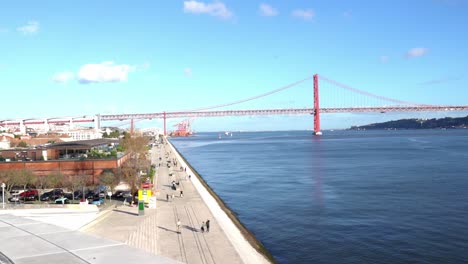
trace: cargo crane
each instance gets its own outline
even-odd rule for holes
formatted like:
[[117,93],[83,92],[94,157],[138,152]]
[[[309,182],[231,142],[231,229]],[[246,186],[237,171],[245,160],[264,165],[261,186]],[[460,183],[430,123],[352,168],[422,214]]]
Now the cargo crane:
[[178,128],[176,130],[171,132],[170,135],[170,136],[174,137],[178,137],[189,136],[193,134],[193,132],[191,129],[191,123],[193,120],[193,118],[189,118],[191,119],[186,119],[173,126]]

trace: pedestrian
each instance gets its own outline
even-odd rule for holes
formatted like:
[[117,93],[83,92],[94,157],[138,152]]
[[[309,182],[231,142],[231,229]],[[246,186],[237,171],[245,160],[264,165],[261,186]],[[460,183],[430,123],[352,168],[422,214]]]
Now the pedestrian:
[[169,196],[170,195],[166,194],[166,199],[168,203],[169,201]]
[[191,175],[189,175],[189,179],[191,179]]
[[180,197],[183,198],[183,190],[180,190]]
[[177,224],[177,233],[181,234],[180,233],[181,223],[180,219],[178,219]]
[[185,171],[186,173],[187,169],[185,166]]
[[204,233],[205,227],[205,222],[202,222],[201,227],[201,232]]
[[206,231],[209,232],[210,226],[210,222],[209,218],[206,222]]

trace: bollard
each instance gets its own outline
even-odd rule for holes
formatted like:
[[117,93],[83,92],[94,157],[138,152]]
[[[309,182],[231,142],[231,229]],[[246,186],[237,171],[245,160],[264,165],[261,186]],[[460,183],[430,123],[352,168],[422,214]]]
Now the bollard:
[[144,209],[145,203],[144,205],[144,200],[139,200],[138,203],[138,215],[140,216],[144,215]]

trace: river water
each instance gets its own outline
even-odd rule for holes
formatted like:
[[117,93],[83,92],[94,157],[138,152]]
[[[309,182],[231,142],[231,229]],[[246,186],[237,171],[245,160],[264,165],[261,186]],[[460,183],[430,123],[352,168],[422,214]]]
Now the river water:
[[468,263],[468,130],[409,130],[405,131],[325,131],[322,137],[313,137],[310,131],[262,132],[233,132],[232,136],[215,133],[200,133],[192,137],[170,139],[173,143],[216,192],[268,249],[279,263]]

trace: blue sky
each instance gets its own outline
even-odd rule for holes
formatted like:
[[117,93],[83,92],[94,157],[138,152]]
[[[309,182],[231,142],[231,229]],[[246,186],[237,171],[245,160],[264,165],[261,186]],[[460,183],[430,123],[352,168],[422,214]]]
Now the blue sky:
[[[143,113],[192,109],[234,101],[266,92],[308,77],[315,73],[372,93],[415,103],[466,105],[468,96],[467,81],[468,55],[467,24],[468,0],[361,1],[343,0],[317,1],[233,1],[105,1],[4,1],[0,7],[0,78],[2,111],[0,119],[63,116],[76,116],[113,113]],[[237,130],[312,129],[312,117],[275,117],[237,117],[196,119],[193,125],[196,130]],[[229,108],[242,109],[300,107],[312,107],[312,82],[310,81],[278,94]],[[386,114],[335,114],[321,115],[324,128],[337,128],[364,123],[404,117],[440,117],[446,113]],[[379,103],[353,97],[324,82],[321,87],[322,106],[360,106]],[[140,126],[162,126],[160,121],[144,121]]]

